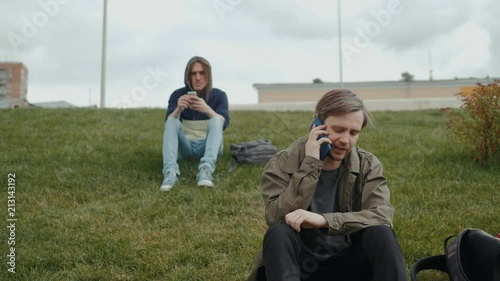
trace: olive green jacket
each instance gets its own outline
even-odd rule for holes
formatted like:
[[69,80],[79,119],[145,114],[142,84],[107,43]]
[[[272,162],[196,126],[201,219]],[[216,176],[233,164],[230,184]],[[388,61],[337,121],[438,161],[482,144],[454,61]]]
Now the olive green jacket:
[[[348,235],[370,226],[383,224],[392,226],[392,220],[394,213],[394,209],[390,203],[390,194],[386,179],[383,175],[383,168],[381,162],[371,153],[356,147],[345,157],[341,164],[339,175],[340,179],[337,194],[340,212],[323,214],[328,223],[328,235]],[[307,135],[296,141],[285,150],[278,152],[266,165],[262,178],[262,192],[265,208],[265,219],[268,226],[279,223],[285,223],[285,215],[295,210],[308,208],[314,195],[316,187],[322,167],[322,161],[310,156],[305,156],[305,144],[307,140]],[[262,251],[256,256],[254,269],[248,280],[260,280],[257,272],[259,268],[263,266],[263,260]]]

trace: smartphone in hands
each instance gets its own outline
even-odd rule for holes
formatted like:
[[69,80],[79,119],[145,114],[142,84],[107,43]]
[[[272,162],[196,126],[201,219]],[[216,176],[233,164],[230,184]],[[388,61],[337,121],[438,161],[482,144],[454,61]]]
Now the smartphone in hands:
[[[187,94],[189,97],[193,96],[197,96],[197,92],[195,91],[188,91]],[[183,110],[187,109],[187,108],[191,106],[183,106]],[[187,102],[190,104],[191,102],[191,98],[189,98]]]
[[[324,160],[329,153],[330,149],[331,151],[331,146],[330,144],[325,142],[326,143],[322,143],[320,147],[320,160]],[[323,125],[322,121],[317,117],[316,117],[311,125],[309,129],[310,131],[313,127],[313,125],[316,125],[316,127]],[[327,138],[327,136],[325,135],[319,135],[317,139],[319,140],[321,138]]]

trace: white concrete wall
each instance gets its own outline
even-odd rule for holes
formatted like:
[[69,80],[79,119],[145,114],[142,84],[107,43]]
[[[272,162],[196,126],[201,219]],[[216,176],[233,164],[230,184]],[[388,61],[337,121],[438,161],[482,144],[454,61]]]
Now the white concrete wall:
[[[392,111],[411,110],[434,109],[447,108],[445,107],[456,108],[461,106],[461,101],[457,98],[415,98],[411,99],[394,99],[364,100],[365,105],[369,111]],[[254,110],[277,111],[313,111],[317,102],[292,102],[290,103],[264,103],[256,104],[234,105],[229,105],[229,109],[237,111],[245,110],[249,111]]]

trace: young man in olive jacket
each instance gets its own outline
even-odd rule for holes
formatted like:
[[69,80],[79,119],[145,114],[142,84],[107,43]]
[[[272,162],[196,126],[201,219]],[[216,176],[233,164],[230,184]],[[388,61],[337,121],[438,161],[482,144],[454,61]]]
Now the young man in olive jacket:
[[[370,115],[360,99],[352,91],[340,89],[328,92],[317,102],[314,118],[319,118],[323,125],[313,125],[308,135],[297,140],[285,150],[278,152],[267,164],[262,177],[262,194],[265,206],[265,219],[269,227],[264,237],[262,250],[255,259],[255,266],[249,280],[285,281],[316,280],[353,280],[404,281],[408,280],[403,254],[392,229],[393,207],[390,202],[390,195],[381,162],[371,153],[355,146],[361,131],[370,120]],[[320,160],[320,147],[323,143],[331,146],[324,160]]]

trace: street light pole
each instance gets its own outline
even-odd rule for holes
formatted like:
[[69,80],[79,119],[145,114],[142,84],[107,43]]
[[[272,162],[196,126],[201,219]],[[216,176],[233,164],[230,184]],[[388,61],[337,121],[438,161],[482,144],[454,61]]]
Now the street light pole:
[[338,29],[339,47],[339,68],[340,84],[340,88],[343,88],[343,84],[342,67],[342,48],[341,29],[341,14],[340,10],[341,10],[340,4],[340,0],[338,0]]
[[104,0],[103,19],[103,23],[102,44],[102,51],[101,72],[101,89],[100,106],[101,108],[105,108],[105,89],[106,63],[106,40],[107,18],[107,0]]

